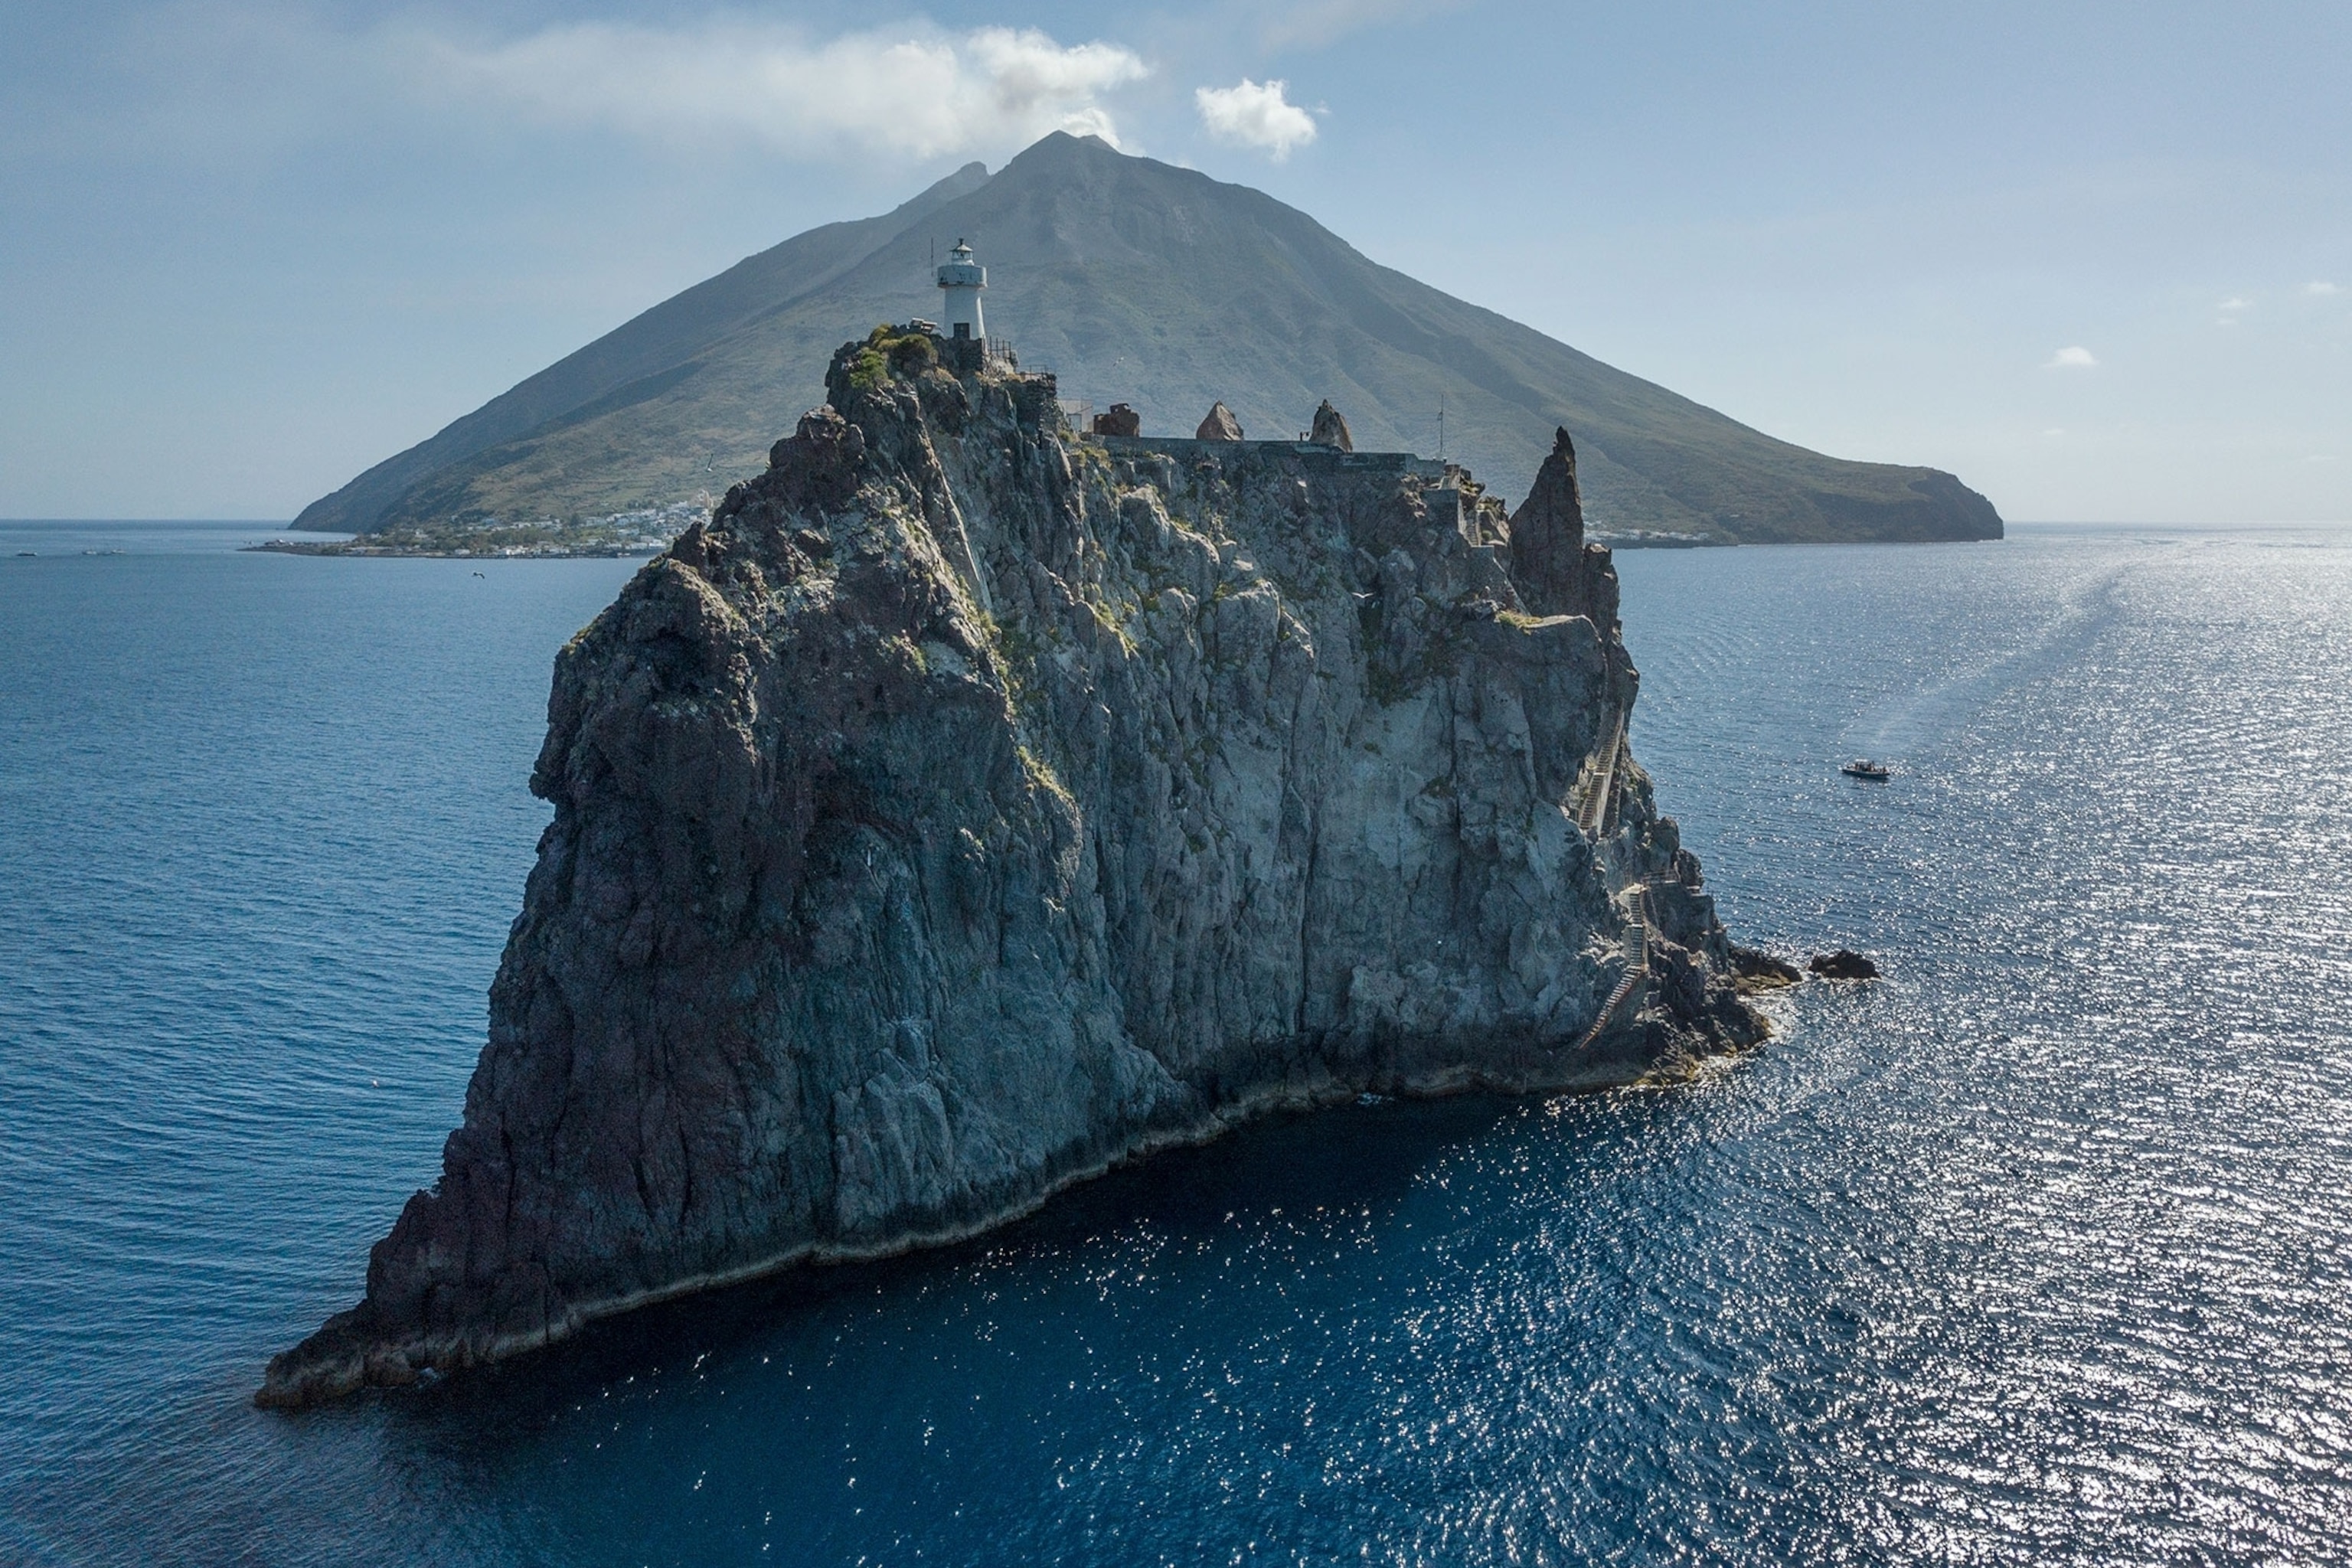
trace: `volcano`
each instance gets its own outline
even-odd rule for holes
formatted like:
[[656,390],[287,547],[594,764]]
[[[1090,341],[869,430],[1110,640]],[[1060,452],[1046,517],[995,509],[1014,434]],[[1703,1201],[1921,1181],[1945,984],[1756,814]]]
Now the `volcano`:
[[1444,407],[1447,453],[1502,492],[1528,482],[1563,426],[1576,438],[1589,527],[1621,542],[1913,542],[1999,538],[2002,521],[1988,500],[1941,470],[1837,459],[1786,443],[1511,321],[1376,264],[1305,214],[1257,191],[1113,149],[1099,140],[1054,133],[993,173],[971,163],[885,216],[811,229],[657,305],[305,509],[297,527],[420,538],[525,520],[602,517],[708,500],[764,468],[770,445],[824,395],[814,372],[844,339],[936,310],[931,263],[961,237],[989,268],[988,326],[1029,368],[1053,371],[1066,402],[1130,405],[1147,433],[1186,433],[1220,400],[1253,436],[1288,437],[1327,399],[1344,411],[1359,449],[1431,450]]

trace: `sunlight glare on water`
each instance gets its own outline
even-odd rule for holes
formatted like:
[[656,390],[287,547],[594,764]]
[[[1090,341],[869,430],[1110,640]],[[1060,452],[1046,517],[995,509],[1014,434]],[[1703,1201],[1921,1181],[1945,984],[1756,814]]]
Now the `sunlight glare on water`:
[[[357,1294],[367,1245],[434,1169],[482,1034],[485,993],[545,811],[524,793],[554,648],[613,594],[629,564],[325,562],[190,553],[0,562],[0,1088],[16,1111],[0,1234],[0,1553],[37,1562],[477,1563],[2312,1563],[2352,1558],[2352,536],[2028,531],[1997,546],[1663,552],[1621,556],[1629,644],[1644,674],[1634,742],[1739,938],[1799,952],[1852,944],[1879,958],[1884,982],[1795,993],[1779,1041],[1689,1088],[1562,1100],[1375,1105],[1277,1122],[1100,1181],[982,1244],[885,1266],[793,1277],[642,1313],[494,1374],[285,1419],[244,1405],[263,1360]],[[1885,754],[1895,781],[1859,785],[1835,770],[1854,753]]]

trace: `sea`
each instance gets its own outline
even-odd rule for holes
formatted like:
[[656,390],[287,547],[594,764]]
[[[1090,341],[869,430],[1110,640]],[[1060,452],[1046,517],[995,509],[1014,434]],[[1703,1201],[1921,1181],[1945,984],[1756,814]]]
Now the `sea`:
[[[436,1166],[485,1031],[486,993],[548,809],[526,793],[555,650],[612,597],[636,563],[346,560],[245,553],[259,525],[6,523],[0,541],[0,1562],[26,1564],[2312,1564],[2352,1562],[2352,531],[2026,528],[1987,544],[1622,553],[1626,640],[1643,674],[1633,743],[1738,940],[1795,955],[1853,946],[1885,977],[1785,993],[1770,1043],[1686,1086],[1563,1098],[1372,1103],[1276,1121],[1098,1180],[980,1242],[886,1265],[813,1270],[640,1313],[493,1372],[291,1416],[250,1406],[265,1360],[360,1295],[368,1247]],[[1864,753],[1892,763],[1885,784],[1839,774]]]

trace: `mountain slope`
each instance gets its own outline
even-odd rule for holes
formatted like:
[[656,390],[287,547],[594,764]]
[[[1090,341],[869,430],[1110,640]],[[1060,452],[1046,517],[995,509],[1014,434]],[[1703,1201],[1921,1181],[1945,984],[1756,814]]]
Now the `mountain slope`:
[[1133,405],[1149,432],[1186,432],[1220,398],[1255,437],[1300,431],[1326,396],[1346,412],[1360,448],[1432,450],[1444,405],[1448,451],[1504,493],[1527,484],[1563,425],[1576,436],[1590,518],[1599,531],[1672,533],[1749,542],[1998,538],[2002,524],[1989,502],[1941,471],[1834,459],[1776,439],[1501,317],[1375,264],[1305,215],[1258,192],[1058,133],[1028,149],[992,178],[970,167],[885,217],[812,231],[656,308],[305,511],[307,526],[390,530],[445,527],[453,521],[614,512],[676,502],[761,471],[770,442],[823,395],[810,369],[875,322],[936,313],[928,269],[933,248],[967,237],[989,268],[988,324],[1033,366],[1055,370],[1065,399]]
[[376,525],[414,487],[484,451],[551,423],[576,422],[583,411],[645,400],[676,380],[675,372],[712,342],[741,330],[784,301],[830,280],[922,214],[978,187],[988,178],[983,163],[969,163],[886,216],[820,226],[777,245],[673,297],[530,378],[416,446],[378,464],[303,510],[297,526],[324,531],[365,530]]

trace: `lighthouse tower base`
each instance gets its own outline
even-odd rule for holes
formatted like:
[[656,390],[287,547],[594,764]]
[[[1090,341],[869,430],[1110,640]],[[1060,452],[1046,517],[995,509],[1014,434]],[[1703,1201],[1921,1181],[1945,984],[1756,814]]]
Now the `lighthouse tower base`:
[[942,363],[959,376],[972,374],[992,364],[1006,369],[1017,369],[1018,362],[1012,344],[1003,338],[959,338],[941,336],[934,340]]

